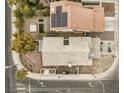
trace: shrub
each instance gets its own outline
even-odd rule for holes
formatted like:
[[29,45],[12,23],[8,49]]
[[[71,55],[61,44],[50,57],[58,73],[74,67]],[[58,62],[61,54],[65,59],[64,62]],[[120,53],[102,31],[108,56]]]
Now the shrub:
[[24,15],[22,14],[20,8],[18,7],[17,6],[16,10],[13,11],[13,14],[14,16],[19,18],[20,17]]
[[26,34],[22,33],[17,35],[15,34],[13,35],[17,37],[13,40],[12,41],[12,45],[11,49],[18,53],[28,53],[26,52],[35,50],[36,45],[34,41],[32,36],[30,34]]
[[23,69],[19,69],[21,70],[17,70],[15,76],[17,80],[21,80],[25,79],[27,74],[27,70]]

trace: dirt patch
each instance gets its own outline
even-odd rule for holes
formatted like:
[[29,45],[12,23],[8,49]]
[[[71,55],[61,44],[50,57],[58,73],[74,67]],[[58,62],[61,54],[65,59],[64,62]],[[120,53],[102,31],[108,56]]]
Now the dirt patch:
[[80,74],[97,74],[101,72],[105,72],[108,68],[110,68],[113,63],[114,59],[113,56],[109,55],[111,56],[104,55],[106,56],[102,56],[101,59],[99,59],[93,60],[93,65],[91,66],[81,66],[80,69]]

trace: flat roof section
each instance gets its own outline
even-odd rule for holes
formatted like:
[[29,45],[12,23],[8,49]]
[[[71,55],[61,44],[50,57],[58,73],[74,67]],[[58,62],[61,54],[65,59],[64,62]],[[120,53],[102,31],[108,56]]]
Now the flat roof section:
[[100,33],[96,33],[92,32],[92,33],[87,32],[86,35],[88,37],[97,38],[98,37],[102,39],[100,40],[114,40],[114,35],[115,31],[107,31]]
[[68,64],[71,64],[72,66],[79,65],[92,65],[92,58],[89,58],[90,49],[91,45],[91,38],[89,37],[69,37],[69,43],[68,45],[64,45],[64,37],[44,37],[43,39],[42,52],[43,66],[68,66]]
[[115,31],[106,31],[100,34],[99,33],[99,37],[102,39],[100,40],[114,40],[114,35]]
[[[68,66],[68,64],[71,64],[73,66],[79,65],[81,66],[88,65],[92,65],[93,58],[94,59],[99,59],[101,57],[100,50],[100,43],[101,39],[99,38],[83,37],[70,37],[66,38],[62,37],[44,37],[42,43],[38,43],[41,44],[42,44],[42,49],[40,49],[42,54],[43,64],[43,66]],[[93,56],[90,55],[94,54],[93,55]],[[39,48],[41,48],[40,46]]]

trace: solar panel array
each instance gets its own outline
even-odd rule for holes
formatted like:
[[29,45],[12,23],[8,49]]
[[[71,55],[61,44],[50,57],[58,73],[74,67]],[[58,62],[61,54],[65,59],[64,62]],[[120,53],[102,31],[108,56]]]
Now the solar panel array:
[[67,25],[67,13],[57,13],[55,14],[51,14],[51,26],[54,27],[66,27]]

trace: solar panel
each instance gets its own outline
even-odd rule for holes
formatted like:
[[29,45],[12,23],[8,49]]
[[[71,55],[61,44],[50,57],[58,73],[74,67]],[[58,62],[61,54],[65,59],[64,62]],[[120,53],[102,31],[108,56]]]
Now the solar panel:
[[55,14],[51,14],[51,26],[54,27],[63,27],[67,26],[67,13],[57,13]]
[[56,27],[56,14],[52,14],[51,17],[51,25],[52,27]]
[[61,25],[62,27],[67,26],[67,13],[62,13],[62,17],[61,18],[62,20]]
[[57,14],[57,19],[56,17],[57,21],[56,19],[57,27],[61,27],[61,13],[57,13],[56,16]]

